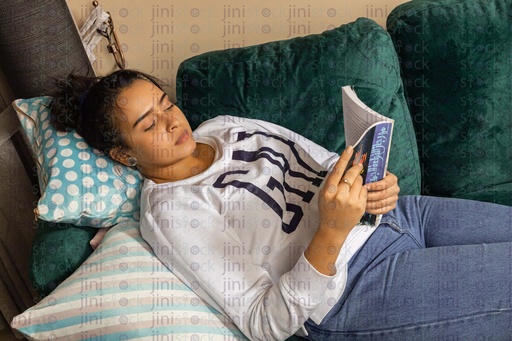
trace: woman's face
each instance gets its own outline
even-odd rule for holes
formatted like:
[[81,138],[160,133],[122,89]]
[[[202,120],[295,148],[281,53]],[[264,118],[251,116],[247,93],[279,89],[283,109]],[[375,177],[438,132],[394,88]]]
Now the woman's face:
[[164,92],[149,81],[143,80],[136,80],[119,94],[116,102],[121,110],[122,131],[130,148],[127,156],[133,156],[137,158],[139,167],[143,173],[157,176],[158,172],[165,168],[184,160],[191,156],[197,146],[193,137],[191,127],[181,110],[172,103]]

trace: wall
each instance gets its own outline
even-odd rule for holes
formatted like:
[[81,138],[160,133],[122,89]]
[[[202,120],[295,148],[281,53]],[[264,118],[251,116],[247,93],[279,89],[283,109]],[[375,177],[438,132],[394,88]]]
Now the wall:
[[[356,1],[314,0],[297,0],[293,1],[275,0],[259,0],[239,1],[233,0],[211,1],[177,0],[172,2],[161,0],[127,0],[123,1],[101,0],[100,5],[112,14],[117,33],[127,61],[127,67],[141,70],[152,74],[160,78],[169,85],[167,89],[170,96],[174,98],[174,79],[179,64],[185,59],[207,51],[252,45],[270,41],[317,33],[353,21],[359,17],[369,17],[385,27],[385,20],[390,11],[405,0],[362,0]],[[114,59],[106,50],[106,38],[96,48],[98,60],[93,64],[97,75],[103,75],[116,69]],[[93,8],[92,1],[76,0],[66,0],[79,28],[84,23]]]

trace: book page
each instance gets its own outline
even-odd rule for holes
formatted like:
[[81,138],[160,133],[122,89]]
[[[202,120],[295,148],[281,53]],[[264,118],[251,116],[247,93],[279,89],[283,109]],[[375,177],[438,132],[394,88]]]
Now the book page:
[[376,112],[363,103],[357,96],[351,86],[344,86],[342,89],[342,101],[343,105],[344,127],[345,137],[347,146],[350,145],[354,146],[360,138],[373,124],[384,121],[389,122],[394,121]]

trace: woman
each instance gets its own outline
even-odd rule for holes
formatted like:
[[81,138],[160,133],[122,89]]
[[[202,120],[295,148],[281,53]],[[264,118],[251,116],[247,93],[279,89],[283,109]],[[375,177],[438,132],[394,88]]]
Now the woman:
[[[55,96],[52,119],[58,129],[75,128],[90,145],[106,152],[115,160],[129,167],[137,167],[146,178],[141,199],[141,232],[161,261],[200,296],[222,313],[233,320],[248,338],[258,340],[282,340],[295,333],[313,340],[366,339],[389,340],[452,338],[471,339],[479,336],[502,339],[512,334],[511,294],[512,286],[512,208],[471,201],[412,196],[398,198],[399,189],[396,177],[390,173],[381,181],[363,187],[359,164],[344,172],[353,149],[349,147],[339,156],[281,127],[262,121],[223,116],[206,122],[193,132],[182,112],[168,98],[155,79],[139,72],[123,70],[99,79],[69,78]],[[384,215],[378,228],[356,225],[365,211]]]

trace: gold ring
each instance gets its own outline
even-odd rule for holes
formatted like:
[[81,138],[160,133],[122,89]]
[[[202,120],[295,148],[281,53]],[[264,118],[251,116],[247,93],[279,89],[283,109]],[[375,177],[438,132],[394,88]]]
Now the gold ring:
[[350,189],[352,185],[347,179],[346,179],[343,179],[343,182],[349,186]]

